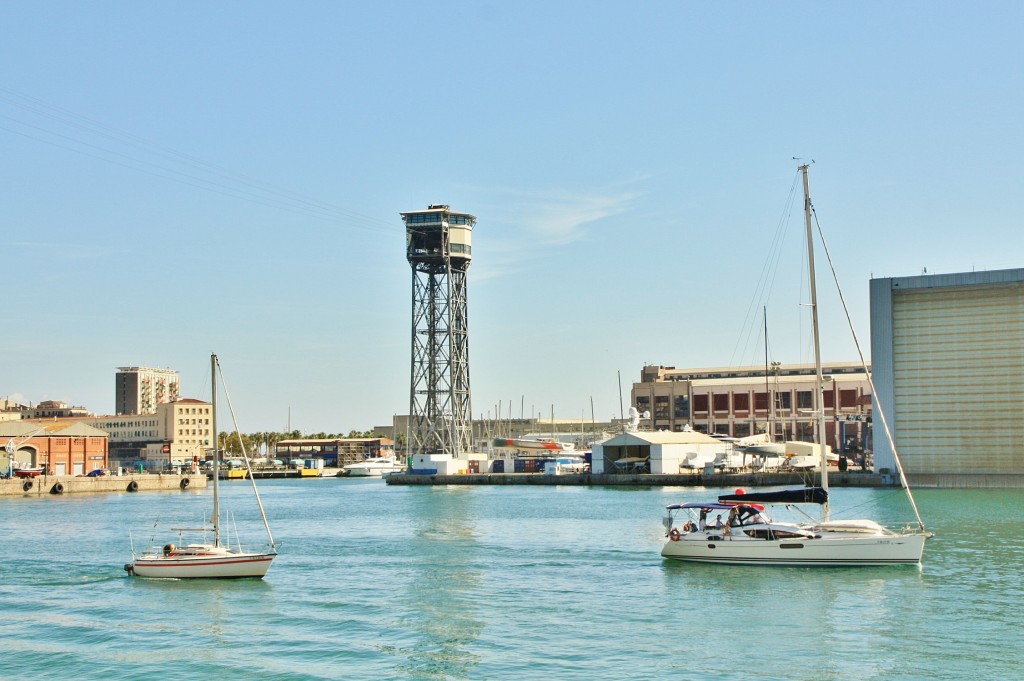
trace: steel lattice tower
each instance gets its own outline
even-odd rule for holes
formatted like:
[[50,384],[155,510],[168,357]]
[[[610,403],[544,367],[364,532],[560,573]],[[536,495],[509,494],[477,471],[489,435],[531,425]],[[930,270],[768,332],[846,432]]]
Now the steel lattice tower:
[[406,226],[408,260],[412,268],[412,330],[411,381],[408,450],[411,454],[448,454],[457,457],[470,451],[472,432],[468,347],[467,284],[466,273],[471,261],[472,230],[477,218],[473,215],[451,211],[447,205],[431,205],[425,210],[400,213]]

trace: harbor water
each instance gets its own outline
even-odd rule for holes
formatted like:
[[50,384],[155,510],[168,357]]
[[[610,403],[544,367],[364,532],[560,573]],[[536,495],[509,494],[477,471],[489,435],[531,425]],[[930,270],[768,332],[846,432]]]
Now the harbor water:
[[[403,487],[371,478],[264,481],[259,487],[281,553],[264,581],[178,581],[129,578],[122,569],[131,552],[149,543],[155,524],[198,523],[211,508],[211,490],[0,499],[3,536],[0,546],[0,677],[7,679],[545,679],[771,679],[828,680],[887,679],[1022,679],[1024,584],[1024,513],[1019,490],[919,490],[915,496],[933,538],[928,542],[922,567],[832,569],[713,566],[666,562],[660,556],[665,505],[715,496],[718,489],[495,486]],[[833,489],[834,513],[892,521],[914,518],[899,489]],[[222,484],[222,501],[247,545],[262,542],[262,528],[248,482]]]

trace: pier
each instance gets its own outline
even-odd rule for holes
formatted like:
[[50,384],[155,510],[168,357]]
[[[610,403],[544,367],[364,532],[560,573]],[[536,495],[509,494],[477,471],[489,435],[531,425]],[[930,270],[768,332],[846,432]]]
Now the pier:
[[208,485],[207,476],[201,474],[135,474],[120,476],[86,477],[42,475],[30,478],[16,478],[0,480],[0,497],[56,497],[70,495],[119,492],[132,493],[150,491],[161,491],[203,489]]
[[[535,473],[507,473],[425,474],[395,473],[385,477],[388,485],[563,485],[586,486],[674,486],[689,487],[772,486],[816,484],[817,476],[791,472],[770,472],[766,473],[667,474],[573,474],[551,475]],[[899,482],[891,475],[862,472],[829,473],[829,485],[835,487],[881,487],[898,486]]]

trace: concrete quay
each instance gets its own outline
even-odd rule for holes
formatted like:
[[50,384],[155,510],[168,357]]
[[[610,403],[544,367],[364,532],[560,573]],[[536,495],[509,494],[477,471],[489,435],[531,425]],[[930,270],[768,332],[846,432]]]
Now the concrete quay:
[[66,495],[119,492],[128,493],[151,491],[202,489],[208,486],[207,476],[201,474],[133,474],[121,476],[87,477],[42,475],[32,478],[16,478],[0,480],[0,497],[57,497]]
[[[739,486],[760,487],[765,486],[818,485],[818,474],[811,475],[791,472],[772,472],[765,473],[678,474],[575,474],[549,475],[541,473],[484,473],[454,474],[450,475],[397,473],[385,476],[388,485],[565,485],[588,486],[637,486],[726,487]],[[829,485],[833,487],[881,487],[898,486],[899,482],[892,475],[858,472],[829,472]]]

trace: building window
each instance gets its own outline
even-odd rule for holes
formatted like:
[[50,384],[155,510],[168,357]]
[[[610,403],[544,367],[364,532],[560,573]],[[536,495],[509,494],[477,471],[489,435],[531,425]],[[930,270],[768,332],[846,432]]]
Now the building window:
[[690,415],[689,399],[685,396],[677,396],[675,399],[675,417],[678,419],[688,419]]
[[810,391],[797,391],[797,409],[813,409],[813,404],[812,397],[813,393]]
[[657,420],[668,420],[670,415],[669,408],[669,396],[656,396],[655,399],[654,418]]

